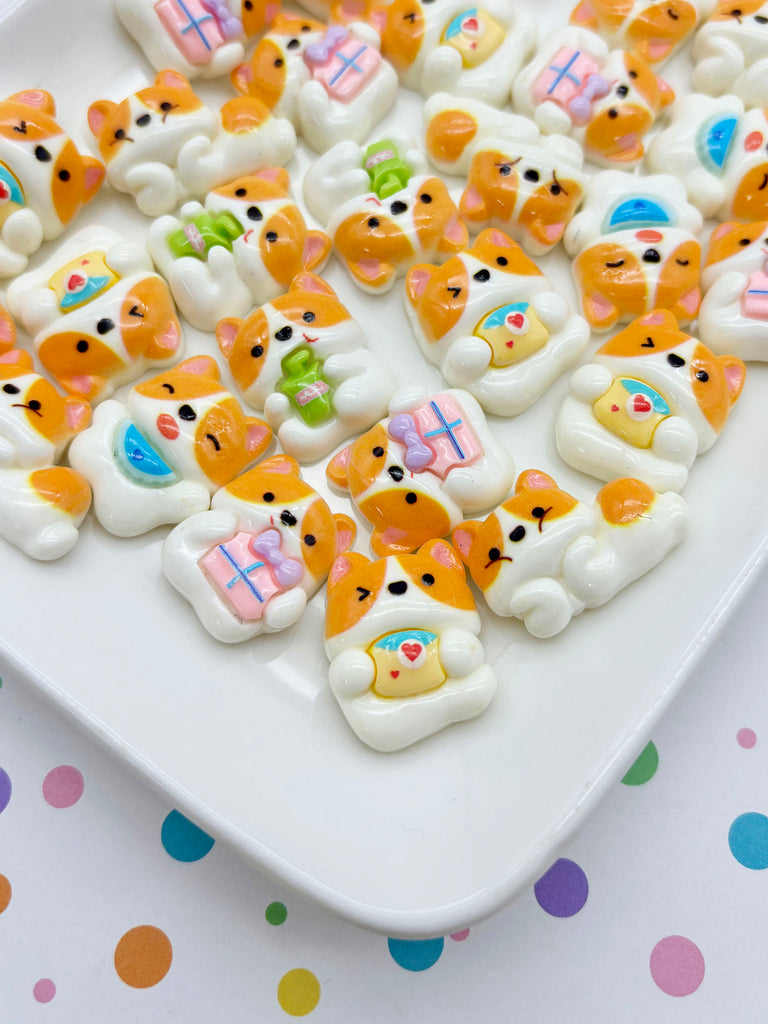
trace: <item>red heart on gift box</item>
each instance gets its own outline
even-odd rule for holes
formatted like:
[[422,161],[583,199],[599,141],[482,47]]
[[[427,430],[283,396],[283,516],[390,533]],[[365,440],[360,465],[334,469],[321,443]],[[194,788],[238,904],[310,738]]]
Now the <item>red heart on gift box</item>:
[[412,662],[418,658],[422,650],[422,645],[419,643],[403,643],[401,649],[404,655]]
[[632,408],[635,413],[640,414],[646,414],[652,412],[652,404],[646,396],[638,393],[632,396]]
[[469,32],[477,32],[479,27],[479,23],[477,18],[470,16],[463,21],[462,26],[463,30]]
[[75,291],[81,289],[87,283],[87,279],[83,274],[77,273],[72,273],[67,282],[67,287],[69,291]]
[[524,314],[518,311],[507,316],[507,323],[510,328],[520,330],[525,326],[525,318]]
[[390,674],[392,678],[397,678],[400,674],[399,670],[392,670],[391,669]]

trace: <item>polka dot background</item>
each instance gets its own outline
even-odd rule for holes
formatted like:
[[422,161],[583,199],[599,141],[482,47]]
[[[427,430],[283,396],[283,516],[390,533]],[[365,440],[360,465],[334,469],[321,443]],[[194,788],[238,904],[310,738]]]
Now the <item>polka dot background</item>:
[[[768,851],[768,756],[758,738],[765,731],[764,682],[749,666],[768,663],[768,638],[745,613],[728,631],[582,831],[551,859],[516,900],[491,918],[418,939],[376,935],[345,923],[259,874],[166,798],[151,791],[6,671],[0,691],[0,989],[13,1021],[45,1019],[74,1024],[87,1020],[183,1020],[185,1024],[208,1024],[215,1019],[273,1024],[299,1017],[320,1023],[362,1019],[368,1024],[517,1020],[548,1024],[634,1020],[691,1024],[757,1024],[768,1019],[768,992],[763,981],[768,954],[768,930],[764,926]],[[768,604],[767,578],[753,616],[761,622]],[[759,647],[747,662],[750,641]]]

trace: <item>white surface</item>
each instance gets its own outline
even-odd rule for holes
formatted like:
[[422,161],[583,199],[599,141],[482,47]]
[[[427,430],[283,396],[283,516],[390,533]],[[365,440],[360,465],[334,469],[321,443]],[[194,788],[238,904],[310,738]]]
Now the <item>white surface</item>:
[[[718,443],[693,469],[685,495],[691,511],[691,535],[659,568],[600,611],[585,613],[560,637],[543,643],[527,636],[519,623],[494,621],[484,612],[483,643],[500,676],[499,692],[487,714],[391,757],[369,751],[352,735],[328,691],[321,642],[322,594],[295,629],[231,650],[214,642],[161,575],[159,553],[164,531],[121,543],[89,520],[74,551],[57,565],[37,565],[7,548],[0,587],[6,648],[35,671],[28,677],[156,783],[169,790],[175,803],[215,836],[228,839],[266,870],[355,920],[395,934],[433,934],[462,927],[497,908],[542,871],[597,799],[631,762],[764,552],[768,485],[763,438],[765,367],[751,367],[744,393]],[[58,101],[60,121],[77,137],[89,102],[101,96],[117,99],[149,78],[149,70],[102,0],[89,0],[73,10],[34,0],[11,14],[2,30],[15,41],[2,67],[3,95],[31,85],[50,87]],[[373,350],[385,354],[404,383],[439,384],[436,369],[425,366],[406,330],[399,289],[374,300],[361,296],[334,263],[326,274],[353,312],[362,316]],[[540,467],[583,500],[591,499],[599,485],[566,469],[555,454],[552,423],[567,382],[562,379],[538,406],[499,429],[520,468]],[[140,237],[147,224],[125,198],[105,191],[78,223],[107,221]],[[545,271],[573,296],[560,256],[540,261]],[[412,94],[382,126],[416,116],[420,103]],[[190,330],[187,350],[216,348]],[[568,4],[556,4],[551,18],[563,18]],[[289,164],[298,198],[300,169]]]

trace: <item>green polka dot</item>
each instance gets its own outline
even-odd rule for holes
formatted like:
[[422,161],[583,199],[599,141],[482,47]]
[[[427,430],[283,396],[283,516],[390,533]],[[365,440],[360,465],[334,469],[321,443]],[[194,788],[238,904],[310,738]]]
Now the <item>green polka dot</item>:
[[264,915],[268,923],[274,926],[282,925],[285,921],[287,917],[287,907],[281,902],[277,901],[269,904]]
[[621,780],[623,784],[631,786],[641,785],[649,781],[657,771],[659,759],[657,748],[653,742],[649,742],[625,775]]

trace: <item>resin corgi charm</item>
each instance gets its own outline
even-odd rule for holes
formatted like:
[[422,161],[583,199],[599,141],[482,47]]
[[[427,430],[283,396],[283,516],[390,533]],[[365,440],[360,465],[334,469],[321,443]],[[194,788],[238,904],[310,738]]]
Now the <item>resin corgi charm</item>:
[[513,105],[519,113],[532,117],[543,133],[569,134],[582,144],[587,158],[601,165],[631,168],[639,163],[644,153],[643,138],[662,110],[674,100],[674,93],[665,81],[657,77],[643,59],[636,54],[619,50],[609,51],[603,40],[588,30],[571,27],[549,34],[536,56],[517,77],[513,90]]
[[178,71],[189,79],[218,77],[229,73],[243,60],[246,32],[243,15],[248,13],[249,34],[258,31],[271,20],[279,7],[279,0],[248,0],[248,8],[238,0],[116,0],[116,9],[120,20],[142,49],[153,68],[158,71],[168,68]]
[[683,183],[690,202],[697,206],[705,218],[714,217],[723,220],[755,221],[768,218],[768,118],[764,109],[745,110],[742,101],[736,96],[711,97],[693,94],[682,97],[675,105],[670,124],[655,137],[648,150],[647,163],[649,171],[671,173]]
[[556,424],[556,440],[559,453],[565,461],[577,469],[604,480],[631,473],[657,491],[682,491],[695,458],[713,446],[742,390],[745,378],[744,362],[731,355],[715,356],[704,344],[680,330],[672,313],[659,309],[636,320],[600,348],[593,357],[593,361],[577,370],[570,381],[570,391],[559,412]]
[[382,36],[382,52],[398,71],[402,85],[428,96],[441,91],[486,102],[499,108],[507,103],[515,76],[533,52],[536,36],[535,22],[523,4],[514,4],[507,0],[484,0],[482,7],[468,7],[456,0],[395,0],[386,9],[386,21]]
[[194,326],[206,331],[214,331],[218,321],[227,316],[243,317],[252,309],[283,293],[295,276],[304,270],[321,270],[330,252],[330,240],[324,232],[308,229],[301,212],[290,196],[288,173],[281,168],[270,168],[254,175],[238,179],[209,193],[203,205],[193,202],[183,206],[179,215],[159,218],[151,224],[148,235],[148,246],[156,267],[167,280],[180,311]]
[[655,309],[668,308],[682,325],[696,318],[701,298],[699,283],[701,248],[697,236],[702,228],[702,218],[698,210],[687,202],[685,191],[678,180],[668,175],[638,176],[611,170],[598,173],[590,180],[583,208],[570,223],[565,236],[566,251],[573,258],[572,271],[580,293],[582,310],[592,330],[601,332]]
[[717,96],[725,93],[738,96],[747,107],[768,107],[768,2],[764,0],[747,0],[737,3],[726,0],[719,0],[715,11],[696,34],[691,54],[695,65],[692,75],[693,88],[697,92]]
[[98,406],[92,424],[70,447],[69,462],[92,484],[95,514],[103,526],[116,536],[136,536],[160,525],[178,523],[194,513],[209,509],[212,494],[240,474],[265,451],[272,439],[271,431],[264,421],[246,415],[233,395],[220,382],[220,370],[213,359],[203,355],[192,357],[156,377],[134,386],[123,402],[110,399]]
[[188,197],[202,198],[207,192],[245,174],[252,174],[267,167],[284,164],[293,156],[296,146],[295,132],[290,122],[274,117],[265,105],[252,97],[243,96],[227,101],[217,115],[205,106],[180,72],[167,69],[160,71],[152,85],[135,93],[118,103],[107,100],[96,100],[88,110],[88,122],[107,167],[107,179],[115,189],[133,196],[141,212],[153,217],[167,214]]
[[590,507],[559,488],[550,476],[532,469],[519,476],[514,493],[484,521],[468,520],[453,530],[452,541],[494,614],[519,618],[532,635],[546,639],[562,631],[574,617],[586,609],[599,607],[656,565],[681,540],[687,528],[688,514],[684,500],[676,493],[659,494],[639,480],[624,477],[605,484]]
[[[424,161],[406,138],[392,132],[400,147],[390,139],[379,141],[365,150],[351,142],[338,145],[315,161],[305,177],[304,194],[309,209],[326,227],[336,254],[359,288],[373,294],[385,292],[415,263],[423,260],[446,259],[463,249],[468,243],[468,233],[444,182],[424,172]],[[374,190],[376,178],[365,166],[371,150],[383,145],[388,153],[393,147],[406,157],[401,179],[395,181],[402,188],[388,189],[380,195]]]
[[90,506],[91,492],[86,480],[72,469],[56,465],[73,436],[87,427],[91,414],[89,405],[80,399],[62,396],[48,381],[35,372],[32,357],[25,351],[12,350],[0,355],[0,536],[31,557],[40,560],[52,560],[65,555],[78,540],[78,530]]
[[252,407],[263,412],[286,452],[303,462],[312,462],[329,454],[337,445],[370,427],[387,413],[388,404],[397,385],[389,369],[368,349],[362,328],[338,299],[330,285],[312,274],[304,273],[295,277],[287,293],[254,311],[247,319],[225,318],[216,326],[217,341],[243,398]]
[[612,47],[636,52],[649,66],[659,67],[674,55],[689,39],[699,20],[711,7],[711,0],[580,0],[570,16],[571,24],[592,30],[602,37]]
[[46,262],[10,283],[7,299],[17,317],[32,336],[41,363],[65,391],[94,403],[110,396],[117,386],[135,379],[148,368],[164,365],[182,356],[183,337],[166,282],[153,271],[147,250],[104,228],[86,228],[61,245]]
[[411,552],[431,538],[445,536],[467,514],[476,514],[494,505],[509,491],[515,475],[512,460],[505,447],[491,434],[477,400],[462,390],[449,390],[429,397],[422,389],[411,388],[398,391],[390,402],[390,415],[334,456],[325,471],[330,483],[348,494],[360,512],[374,527],[370,545],[377,556]]
[[487,708],[497,688],[494,670],[484,660],[484,651],[479,639],[480,619],[459,558],[449,544],[442,540],[429,540],[416,553],[389,557],[373,561],[358,553],[342,554],[334,563],[329,574],[325,638],[325,650],[330,661],[329,683],[343,714],[358,737],[371,748],[384,752],[399,750],[450,725],[476,716]]
[[319,493],[301,479],[298,463],[283,453],[266,460],[216,492],[209,511],[196,514],[174,528],[163,544],[162,562],[165,575],[194,608],[206,629],[218,640],[230,643],[244,641],[262,633],[283,630],[297,622],[314,592],[322,585],[335,558],[349,548],[355,538],[356,528],[349,516],[334,514]]
[[768,361],[768,222],[763,221],[750,224],[724,223],[717,226],[710,237],[706,261],[702,273],[702,283],[705,293],[699,313],[697,330],[702,341],[717,354],[731,353],[744,360]]
[[0,101],[0,277],[16,276],[26,269],[29,257],[37,251],[43,242],[55,239],[63,232],[98,191],[104,179],[104,165],[92,157],[83,155],[55,121],[56,107],[53,97],[42,89],[29,89]]
[[406,280],[405,305],[411,326],[423,355],[438,366],[447,383],[463,388],[475,397],[486,412],[502,416],[517,415],[536,401],[561,373],[575,365],[589,338],[589,329],[583,318],[573,315],[566,301],[553,290],[549,281],[515,243],[500,231],[491,228],[481,233],[472,247],[438,267],[422,264],[411,267]]

